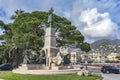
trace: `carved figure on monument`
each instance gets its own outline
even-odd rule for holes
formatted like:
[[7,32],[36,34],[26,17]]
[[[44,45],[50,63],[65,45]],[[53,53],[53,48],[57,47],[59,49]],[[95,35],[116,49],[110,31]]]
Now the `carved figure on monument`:
[[58,65],[60,65],[62,61],[61,55],[60,54],[62,53],[58,52],[56,58],[55,56],[52,60],[52,62]]
[[39,53],[37,53],[31,50],[25,50],[23,63],[26,64],[45,64],[45,59],[46,59],[45,54],[46,53],[42,50],[41,49]]
[[49,25],[49,27],[52,27],[53,25],[53,11],[54,11],[52,7],[49,11],[48,21]]
[[45,52],[44,50],[40,50],[39,55],[36,59],[36,63],[41,64],[45,64],[46,63],[46,59]]
[[31,63],[29,62],[30,60],[30,50],[25,50],[24,55],[23,64]]

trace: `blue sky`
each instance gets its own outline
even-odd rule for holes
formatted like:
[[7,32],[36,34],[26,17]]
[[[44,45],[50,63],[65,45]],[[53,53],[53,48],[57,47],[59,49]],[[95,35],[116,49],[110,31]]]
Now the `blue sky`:
[[[91,42],[96,41],[94,40],[105,39],[120,39],[120,4],[120,0],[6,0],[0,0],[0,20],[2,20],[6,23],[8,23],[13,22],[10,20],[10,16],[13,15],[15,10],[18,9],[22,9],[26,11],[26,12],[30,12],[38,10],[41,11],[48,11],[52,6],[54,9],[54,13],[60,16],[65,17],[71,21],[73,25],[75,25],[76,26],[78,30],[80,30],[83,35],[85,36],[85,40]],[[2,34],[2,30],[0,30],[0,34]]]

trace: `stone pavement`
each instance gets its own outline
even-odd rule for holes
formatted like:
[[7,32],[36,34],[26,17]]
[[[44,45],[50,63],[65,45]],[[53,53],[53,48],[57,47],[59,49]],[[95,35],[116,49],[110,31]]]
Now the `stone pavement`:
[[103,74],[102,72],[102,76],[104,79],[102,80],[120,80],[120,74],[111,74],[113,73],[107,74]]

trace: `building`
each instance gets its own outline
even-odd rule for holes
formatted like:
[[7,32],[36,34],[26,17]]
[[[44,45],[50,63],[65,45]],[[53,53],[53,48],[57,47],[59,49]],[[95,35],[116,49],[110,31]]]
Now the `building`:
[[80,56],[80,54],[82,51],[78,48],[76,48],[72,46],[64,46],[60,47],[60,52],[63,56],[64,55],[70,54],[70,60],[72,64],[73,62],[73,64],[77,63],[77,60],[78,62],[77,56]]
[[61,46],[60,48],[60,52],[62,55],[66,55],[70,53],[70,47],[65,46]]
[[120,55],[117,53],[112,53],[107,56],[108,61],[118,61],[118,59],[116,57]]
[[106,60],[106,55],[105,54],[97,53],[90,53],[89,56],[90,60],[96,63],[104,63],[107,59]]
[[75,64],[77,61],[77,52],[71,52],[70,55],[70,59],[71,63]]
[[100,62],[101,60],[101,55],[98,53],[93,53],[89,54],[89,59],[90,57],[91,61],[96,62]]
[[87,54],[83,52],[83,53],[80,54],[81,60],[83,62],[87,61],[88,58],[88,54]]

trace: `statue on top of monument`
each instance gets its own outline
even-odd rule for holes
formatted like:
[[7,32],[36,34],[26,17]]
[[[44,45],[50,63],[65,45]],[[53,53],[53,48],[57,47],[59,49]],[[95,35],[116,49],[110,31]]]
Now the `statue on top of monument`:
[[49,11],[48,21],[49,25],[49,27],[52,27],[53,25],[53,13],[54,11],[52,7]]

